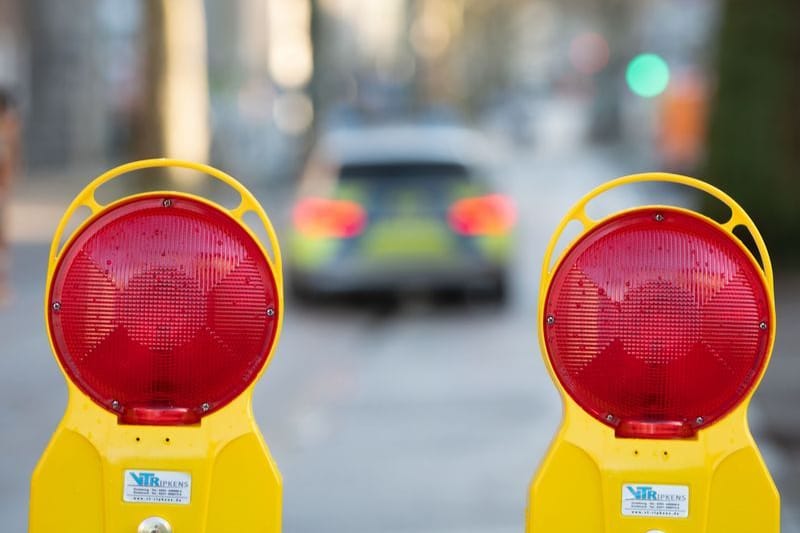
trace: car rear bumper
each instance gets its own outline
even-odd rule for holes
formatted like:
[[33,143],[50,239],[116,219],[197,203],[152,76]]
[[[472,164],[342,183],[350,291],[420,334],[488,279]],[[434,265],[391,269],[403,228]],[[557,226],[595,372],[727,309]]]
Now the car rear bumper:
[[364,292],[408,292],[446,290],[492,290],[505,280],[506,270],[505,265],[489,264],[480,265],[460,265],[456,266],[420,268],[398,266],[380,267],[349,266],[308,272],[293,270],[289,272],[291,286],[299,292],[305,292],[331,295]]

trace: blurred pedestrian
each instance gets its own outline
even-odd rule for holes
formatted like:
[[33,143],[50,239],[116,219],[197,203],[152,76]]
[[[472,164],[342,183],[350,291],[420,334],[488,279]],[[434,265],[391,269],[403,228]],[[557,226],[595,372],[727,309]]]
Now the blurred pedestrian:
[[7,230],[7,208],[10,201],[11,189],[16,172],[19,167],[20,148],[20,124],[17,112],[9,92],[0,88],[0,306],[7,305],[11,295],[9,282],[10,258]]

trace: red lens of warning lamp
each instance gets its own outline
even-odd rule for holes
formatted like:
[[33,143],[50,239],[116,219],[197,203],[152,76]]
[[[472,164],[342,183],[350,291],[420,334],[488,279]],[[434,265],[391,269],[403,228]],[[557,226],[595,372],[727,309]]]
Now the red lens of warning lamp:
[[452,205],[448,213],[448,221],[450,226],[456,233],[467,236],[500,235],[507,233],[513,226],[516,220],[516,212],[513,202],[508,197],[496,194],[479,197],[460,199]]
[[551,364],[563,388],[586,412],[615,429],[617,437],[644,438],[688,438],[734,409],[753,388],[765,364],[770,335],[768,293],[755,260],[733,238],[704,218],[673,209],[642,209],[621,214],[590,230],[569,250],[557,268],[546,298],[544,322],[545,342]]
[[149,425],[191,425],[235,399],[254,381],[265,364],[276,335],[278,306],[277,286],[268,261],[255,239],[235,220],[219,208],[179,195],[166,200],[160,196],[138,197],[101,212],[75,235],[62,252],[52,282],[48,324],[59,361],[73,382],[99,405],[117,414],[121,423]]
[[295,226],[300,232],[314,237],[331,238],[350,238],[355,237],[362,233],[366,225],[367,219],[366,213],[362,206],[355,202],[346,200],[336,200],[321,198],[305,198],[296,205],[293,212],[293,221]]

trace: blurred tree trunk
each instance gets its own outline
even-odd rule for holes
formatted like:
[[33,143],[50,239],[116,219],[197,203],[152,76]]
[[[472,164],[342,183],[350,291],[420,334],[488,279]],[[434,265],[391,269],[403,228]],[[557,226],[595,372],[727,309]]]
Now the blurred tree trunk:
[[763,3],[755,3],[742,0],[726,0],[719,37],[718,72],[718,90],[712,108],[709,139],[708,176],[740,202],[751,215],[764,235],[772,252],[786,259],[800,260],[800,248],[796,243],[800,227],[800,33],[796,27],[800,18],[800,3],[796,0],[775,0]]
[[324,123],[327,115],[333,105],[337,96],[337,89],[341,89],[341,78],[344,74],[338,71],[339,63],[339,57],[337,57],[335,27],[336,21],[332,20],[330,14],[324,9],[319,0],[311,0],[311,31],[313,71],[309,89],[314,111],[314,119],[310,137],[314,137]]
[[629,51],[636,48],[634,33],[637,3],[626,0],[609,0],[595,5],[602,33],[608,38],[610,53],[608,65],[596,75],[596,103],[592,109],[589,131],[589,137],[592,142],[615,143],[621,140],[623,135],[622,106],[622,97],[625,92],[620,80],[624,80],[626,66],[629,59]]
[[514,81],[513,62],[515,41],[513,29],[514,17],[520,6],[518,2],[471,2],[465,9],[464,18],[463,43],[466,49],[467,57],[462,58],[467,70],[467,79],[462,90],[468,113],[476,113],[492,103],[492,99],[500,95],[504,98],[513,97],[510,93]]
[[139,157],[176,157],[201,162],[207,161],[210,141],[206,30],[204,5],[202,0],[147,0],[143,5],[145,10],[144,25],[145,58],[144,101],[140,116],[141,120],[136,143]]
[[162,106],[160,96],[163,89],[165,74],[165,31],[164,8],[159,0],[147,0],[144,4],[145,11],[142,40],[146,46],[144,60],[143,101],[139,116],[136,138],[136,153],[139,158],[156,157],[164,154],[166,146]]
[[309,90],[314,110],[315,118],[312,124],[313,133],[317,130],[319,117],[324,113],[325,104],[324,99],[324,92],[321,68],[324,60],[322,56],[322,50],[324,39],[323,22],[323,15],[319,4],[319,0],[311,0],[310,30],[312,45],[312,57],[313,67],[312,78],[309,86]]

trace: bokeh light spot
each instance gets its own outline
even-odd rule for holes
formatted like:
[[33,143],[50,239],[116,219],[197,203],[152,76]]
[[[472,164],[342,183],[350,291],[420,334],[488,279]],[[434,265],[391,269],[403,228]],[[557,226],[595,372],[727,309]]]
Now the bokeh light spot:
[[651,98],[659,95],[663,93],[669,84],[670,76],[669,66],[663,58],[655,54],[648,53],[636,56],[628,65],[626,75],[626,80],[629,87],[632,92],[640,96],[647,98]]
[[579,72],[586,75],[593,75],[604,69],[608,64],[610,56],[610,49],[607,41],[601,34],[590,32],[579,34],[570,44],[570,60],[574,68]]

